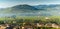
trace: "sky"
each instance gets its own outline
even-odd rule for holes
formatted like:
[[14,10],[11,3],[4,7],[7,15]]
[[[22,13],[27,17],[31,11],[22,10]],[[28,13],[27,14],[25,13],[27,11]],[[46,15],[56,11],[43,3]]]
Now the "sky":
[[0,0],[0,8],[10,7],[13,6],[23,4],[35,5],[46,4],[60,4],[60,0]]

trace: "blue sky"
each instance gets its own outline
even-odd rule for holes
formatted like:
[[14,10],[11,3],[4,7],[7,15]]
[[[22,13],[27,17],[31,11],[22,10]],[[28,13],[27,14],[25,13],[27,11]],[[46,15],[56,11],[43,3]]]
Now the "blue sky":
[[44,4],[60,4],[60,0],[0,0],[0,8],[9,7],[16,5],[23,4],[35,5]]

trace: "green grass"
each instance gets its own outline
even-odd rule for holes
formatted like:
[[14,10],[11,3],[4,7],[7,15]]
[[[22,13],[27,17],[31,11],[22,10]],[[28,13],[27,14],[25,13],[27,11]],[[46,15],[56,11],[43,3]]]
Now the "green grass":
[[[50,22],[53,23],[60,24],[60,16],[48,16],[49,19],[47,20],[45,16],[38,16],[40,17],[36,16],[16,16],[15,18],[13,17],[2,17],[1,16],[0,21],[11,21],[15,20],[20,22],[30,22],[28,21],[33,22],[42,22],[46,23]],[[25,21],[23,21],[23,20],[24,20]]]

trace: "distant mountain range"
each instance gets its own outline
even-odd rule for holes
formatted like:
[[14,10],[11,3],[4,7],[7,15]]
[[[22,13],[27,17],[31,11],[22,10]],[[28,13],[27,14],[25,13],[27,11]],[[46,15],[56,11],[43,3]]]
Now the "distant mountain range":
[[[40,5],[34,6],[23,4],[25,5],[17,5],[12,7],[6,8],[1,8],[0,11],[0,16],[2,14],[7,14],[9,16],[10,15],[14,15],[27,16],[50,16],[54,15],[59,16],[60,14],[60,5]],[[5,15],[5,16],[6,16],[7,15]]]

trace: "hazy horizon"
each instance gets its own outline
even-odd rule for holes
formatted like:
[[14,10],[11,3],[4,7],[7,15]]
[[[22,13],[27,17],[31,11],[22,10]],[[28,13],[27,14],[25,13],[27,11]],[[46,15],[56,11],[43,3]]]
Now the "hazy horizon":
[[60,4],[60,0],[0,0],[0,8],[4,8],[13,6],[21,4],[25,4],[34,5],[45,4]]

